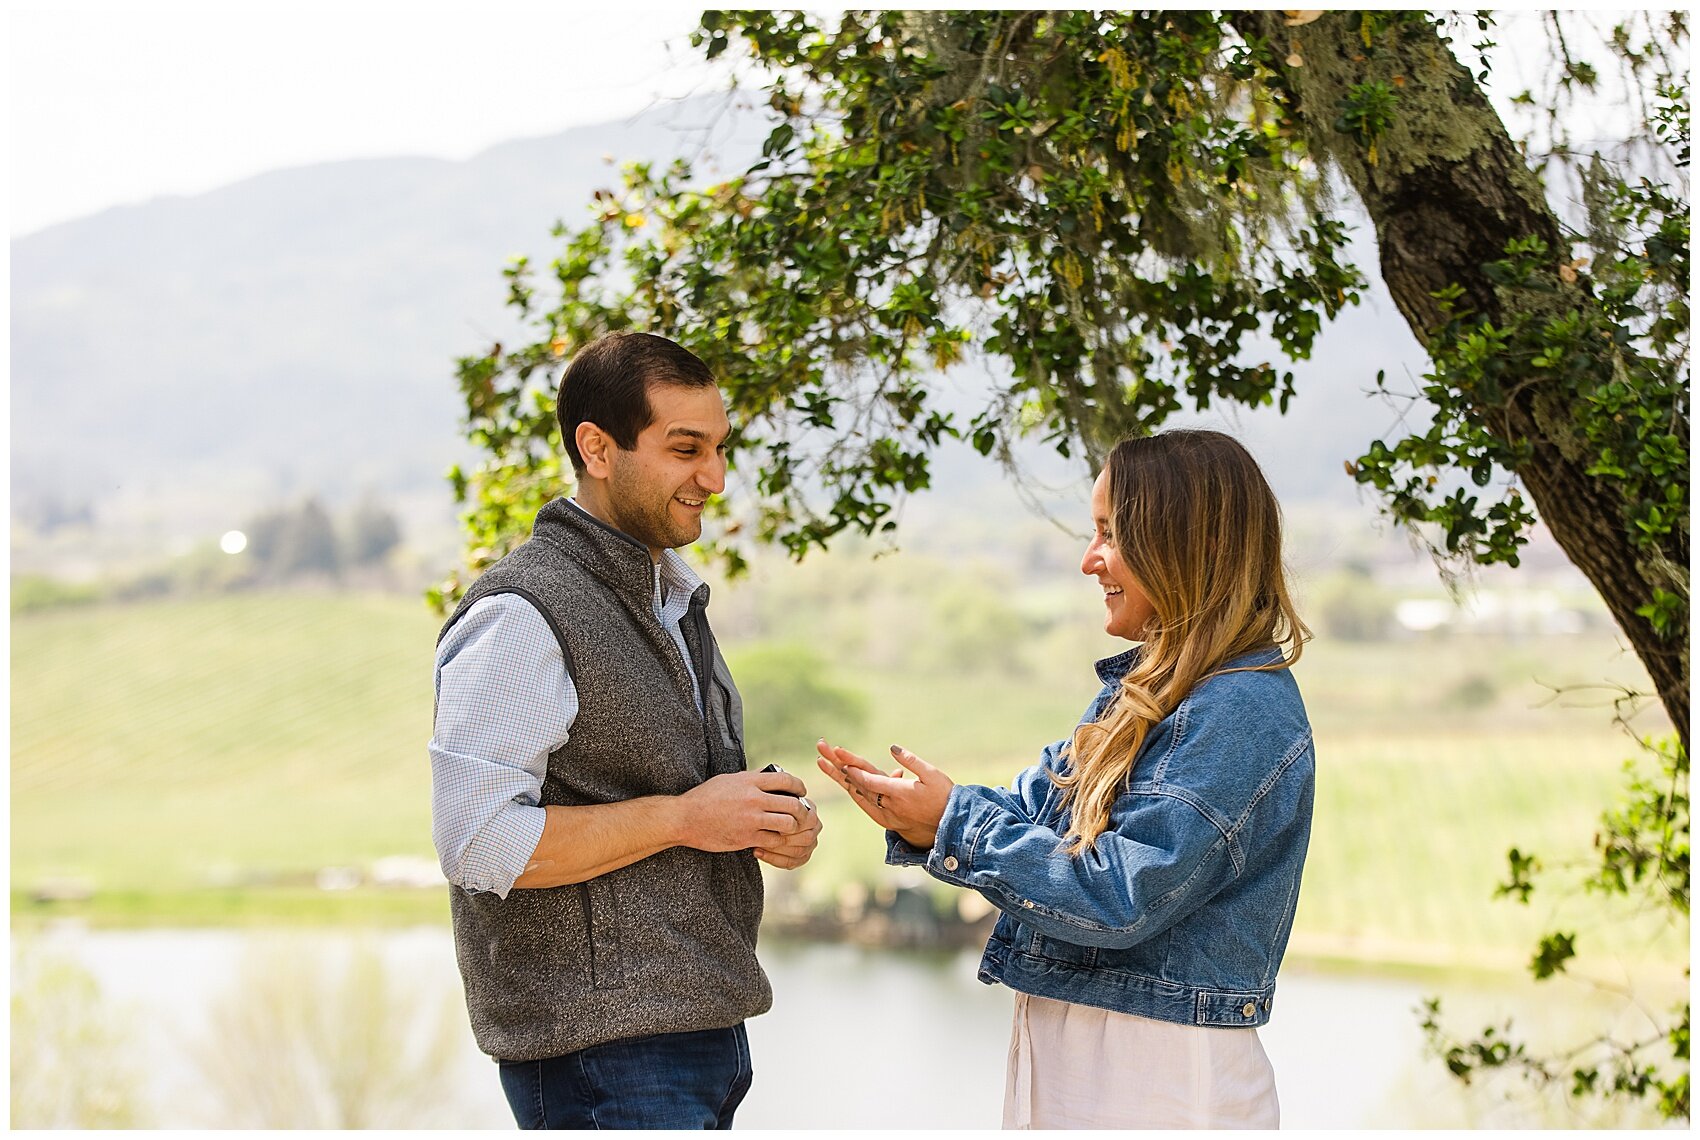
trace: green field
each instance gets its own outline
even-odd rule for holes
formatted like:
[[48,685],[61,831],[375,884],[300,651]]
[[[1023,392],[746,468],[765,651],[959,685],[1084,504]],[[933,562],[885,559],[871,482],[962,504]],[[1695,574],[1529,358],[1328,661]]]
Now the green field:
[[[384,855],[431,856],[428,758],[434,618],[415,600],[373,596],[276,594],[56,609],[17,615],[12,622],[12,877],[14,922],[78,913],[99,922],[447,921],[441,890],[318,887],[324,868],[365,869]],[[1539,891],[1528,908],[1490,898],[1510,845],[1538,851],[1549,867],[1587,855],[1597,817],[1631,748],[1603,707],[1538,707],[1544,694],[1531,675],[1557,683],[1636,679],[1637,669],[1605,636],[1507,644],[1472,641],[1312,646],[1298,670],[1318,733],[1319,805],[1293,950],[1299,956],[1428,966],[1514,968],[1548,923],[1604,928],[1601,944],[1667,961],[1687,960],[1685,934],[1658,939],[1578,895]],[[842,743],[872,753],[898,740],[962,780],[1003,783],[1071,725],[1096,688],[1089,661],[1099,642],[1053,631],[994,667],[876,666],[832,656],[831,682],[864,698],[866,722]],[[793,883],[806,897],[829,899],[845,881],[881,882],[881,837],[811,770],[811,736],[785,765],[811,779],[829,826],[818,857]]]

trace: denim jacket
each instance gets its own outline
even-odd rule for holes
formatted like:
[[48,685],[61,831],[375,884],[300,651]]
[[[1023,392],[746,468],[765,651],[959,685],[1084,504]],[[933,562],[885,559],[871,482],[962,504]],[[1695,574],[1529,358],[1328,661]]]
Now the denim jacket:
[[[1150,730],[1103,834],[1078,858],[1063,850],[1068,817],[1048,773],[1067,764],[1061,740],[1046,747],[1039,764],[1022,772],[1011,789],[958,784],[950,795],[932,848],[922,852],[888,831],[888,864],[922,864],[936,879],[979,892],[1002,912],[982,958],[979,977],[1025,993],[1183,1024],[1252,1028],[1268,1021],[1276,977],[1290,933],[1310,831],[1314,794],[1314,749],[1302,699],[1289,669],[1217,674],[1199,683],[1171,714]],[[1096,663],[1103,687],[1082,722],[1102,716],[1136,657],[1137,649]],[[1273,663],[1280,655],[1273,646],[1236,659],[1226,667]]]

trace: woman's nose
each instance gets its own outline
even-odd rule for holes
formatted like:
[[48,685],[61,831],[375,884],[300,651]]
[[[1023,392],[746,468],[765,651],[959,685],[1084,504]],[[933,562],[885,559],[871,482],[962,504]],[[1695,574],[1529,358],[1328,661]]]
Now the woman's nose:
[[1096,575],[1101,564],[1102,560],[1099,542],[1095,539],[1086,547],[1080,566],[1081,573],[1090,576]]

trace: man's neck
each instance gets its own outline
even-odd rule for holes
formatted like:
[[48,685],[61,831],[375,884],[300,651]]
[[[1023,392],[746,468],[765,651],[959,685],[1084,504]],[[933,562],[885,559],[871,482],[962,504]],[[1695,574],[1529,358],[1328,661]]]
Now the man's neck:
[[[630,537],[619,525],[608,508],[607,500],[594,485],[582,479],[576,491],[569,500],[572,504],[611,528]],[[660,564],[662,550],[646,546],[653,563]]]

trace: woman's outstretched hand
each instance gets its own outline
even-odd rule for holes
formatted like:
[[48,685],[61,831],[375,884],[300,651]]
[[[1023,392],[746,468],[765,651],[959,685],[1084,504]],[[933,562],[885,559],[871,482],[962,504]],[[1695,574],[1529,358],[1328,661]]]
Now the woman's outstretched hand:
[[[820,769],[849,793],[857,806],[877,824],[900,835],[907,842],[918,849],[931,849],[953,783],[947,775],[895,744],[890,751],[900,766],[888,775],[863,758],[843,748],[831,745],[823,739],[817,745]],[[913,774],[914,779],[904,779],[904,770]]]

